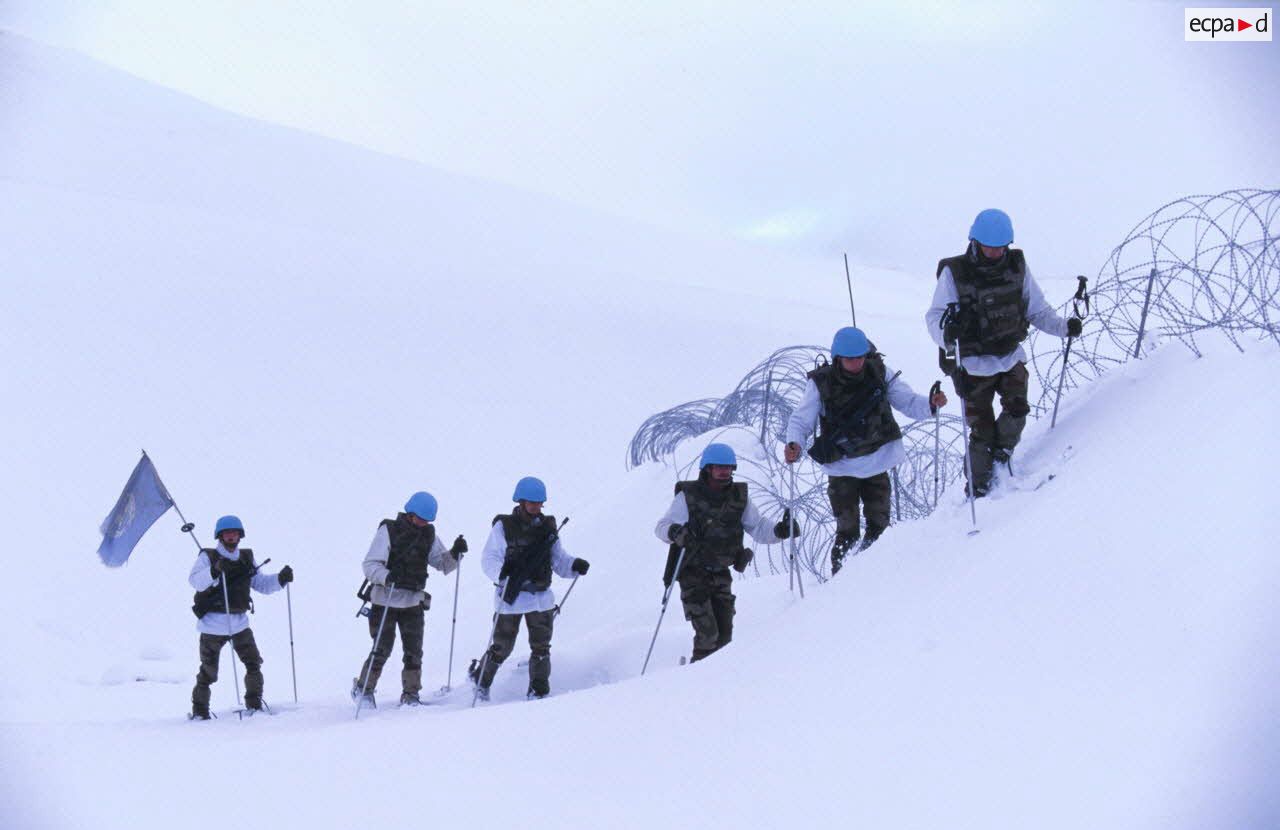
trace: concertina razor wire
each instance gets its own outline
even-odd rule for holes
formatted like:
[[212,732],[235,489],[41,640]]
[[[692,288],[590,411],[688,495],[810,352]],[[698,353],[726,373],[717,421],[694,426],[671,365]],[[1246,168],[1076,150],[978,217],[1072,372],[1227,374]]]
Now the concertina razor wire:
[[[1066,390],[1078,388],[1115,366],[1150,353],[1162,343],[1175,339],[1200,356],[1199,337],[1224,336],[1240,351],[1249,340],[1280,342],[1280,190],[1235,190],[1212,196],[1189,196],[1164,205],[1135,226],[1102,266],[1090,289],[1092,308],[1083,334],[1076,338],[1063,376],[1063,340],[1033,331],[1025,345],[1041,393],[1032,406],[1033,417],[1049,412],[1060,377]],[[821,581],[830,577],[829,555],[835,532],[822,468],[805,455],[793,466],[781,461],[786,423],[804,391],[807,373],[828,358],[828,349],[813,345],[780,348],[749,371],[728,396],[691,401],[651,416],[638,429],[628,447],[628,468],[674,457],[677,447],[687,439],[704,436],[698,446],[733,435],[735,446],[752,445],[752,453],[740,453],[736,478],[751,483],[752,499],[766,515],[777,516],[788,505],[804,530],[795,547],[801,566]],[[961,419],[954,415],[939,414],[936,471],[934,418],[916,420],[902,426],[906,461],[890,472],[893,485],[892,522],[924,518],[936,508],[944,491],[964,473]],[[754,573],[787,573],[790,545],[778,545],[755,551]],[[676,470],[683,479],[696,477],[696,455]],[[1072,311],[1070,299],[1058,309],[1064,316]]]

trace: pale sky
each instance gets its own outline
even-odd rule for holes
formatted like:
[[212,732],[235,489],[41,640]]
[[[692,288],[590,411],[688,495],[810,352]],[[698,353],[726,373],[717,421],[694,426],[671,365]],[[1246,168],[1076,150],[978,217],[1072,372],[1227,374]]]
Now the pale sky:
[[1160,205],[1189,193],[1280,185],[1274,142],[1280,122],[1280,44],[1184,43],[1181,3],[1082,4],[633,3],[248,2],[10,0],[0,8],[0,27],[69,48],[224,108],[425,162],[438,168],[498,180],[665,227],[765,241],[817,254],[920,269],[962,247],[968,223],[979,209],[996,206],[1010,211],[1033,263],[1054,272],[1091,272],[1134,224]]

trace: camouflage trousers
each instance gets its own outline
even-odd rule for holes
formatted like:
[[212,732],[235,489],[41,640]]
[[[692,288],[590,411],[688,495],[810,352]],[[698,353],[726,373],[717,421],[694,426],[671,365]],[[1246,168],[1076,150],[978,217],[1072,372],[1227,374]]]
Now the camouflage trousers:
[[539,695],[550,694],[549,681],[551,670],[550,651],[555,611],[548,611],[498,615],[492,643],[484,658],[480,678],[480,685],[486,688],[490,686],[499,667],[513,651],[522,616],[525,620],[531,655],[529,666],[530,690]]
[[192,694],[193,712],[208,714],[211,697],[211,686],[218,678],[221,648],[229,641],[245,668],[245,705],[255,708],[261,704],[264,681],[261,671],[262,659],[251,629],[247,628],[232,636],[201,633],[199,643],[200,664]]
[[[1015,448],[1021,437],[1030,409],[1027,397],[1028,389],[1028,372],[1024,363],[1020,362],[1009,370],[992,376],[965,375],[963,394],[967,422],[970,432],[970,450],[976,494],[981,495],[989,488],[994,462],[994,453],[1008,455]],[[1001,411],[997,418],[994,409],[994,400],[998,394]],[[957,383],[957,393],[962,394],[961,385]]]
[[[404,694],[417,695],[422,689],[422,665],[425,627],[425,613],[420,604],[409,608],[390,608],[373,604],[368,620],[371,639],[375,638],[375,645],[371,653],[362,666],[358,679],[363,680],[368,671],[367,689],[370,693],[376,689],[378,681],[395,645],[397,627],[402,639],[403,668],[401,675],[402,690]],[[382,629],[381,641],[377,641],[378,631],[384,614],[388,617]]]
[[860,478],[849,476],[831,476],[828,481],[828,496],[836,523],[836,537],[831,556],[832,574],[839,571],[843,558],[860,538],[860,503],[866,522],[865,547],[877,540],[890,523],[891,487],[888,471],[868,478]]
[[728,569],[710,571],[694,567],[683,569],[679,578],[680,594],[686,620],[691,623],[694,631],[692,661],[700,660],[732,641],[735,596],[732,591],[732,575]]

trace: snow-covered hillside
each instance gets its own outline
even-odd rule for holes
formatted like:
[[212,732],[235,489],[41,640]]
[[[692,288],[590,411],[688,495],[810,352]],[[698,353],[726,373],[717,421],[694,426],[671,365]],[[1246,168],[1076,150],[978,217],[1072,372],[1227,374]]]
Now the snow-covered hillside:
[[[1275,346],[1213,350],[1199,360],[1173,346],[1066,399],[1056,431],[1034,423],[1019,454],[1026,481],[978,504],[981,533],[968,538],[968,511],[955,490],[934,518],[896,527],[833,582],[793,597],[783,577],[740,580],[736,643],[707,662],[677,669],[690,632],[673,605],[647,676],[637,677],[659,608],[664,550],[651,528],[670,500],[671,467],[622,470],[625,443],[644,416],[678,402],[722,392],[762,356],[783,345],[824,342],[848,317],[840,266],[668,234],[219,112],[28,40],[0,34],[0,106],[0,249],[6,251],[3,448],[10,575],[4,585],[6,682],[0,692],[0,824],[17,828],[223,826],[229,818],[265,826],[341,827],[412,820],[473,826],[839,825],[889,827],[1267,827],[1280,820],[1269,772],[1280,763],[1274,500],[1268,477],[1280,455],[1273,414],[1280,363]],[[353,723],[346,688],[369,646],[353,592],[372,530],[420,487],[439,496],[441,534],[467,533],[474,551],[521,474],[548,480],[550,513],[572,516],[564,545],[593,563],[556,624],[552,699],[526,704],[515,658],[501,671],[492,704],[471,712],[462,669],[485,645],[492,592],[472,557],[463,562],[453,694],[422,711],[378,710]],[[198,658],[185,578],[195,551],[171,513],[160,520],[123,569],[106,571],[93,555],[97,528],[142,448],[146,450],[204,540],[219,513],[238,512],[259,555],[298,572],[292,593],[300,704],[292,707],[284,595],[261,598],[254,621],[275,718],[235,720],[228,657],[213,697],[220,720],[194,725],[183,718]],[[859,320],[918,390],[936,375],[922,320],[934,277],[858,269]],[[452,579],[431,578],[425,686],[445,683]],[[1046,292],[1063,299],[1070,283],[1044,278]]]

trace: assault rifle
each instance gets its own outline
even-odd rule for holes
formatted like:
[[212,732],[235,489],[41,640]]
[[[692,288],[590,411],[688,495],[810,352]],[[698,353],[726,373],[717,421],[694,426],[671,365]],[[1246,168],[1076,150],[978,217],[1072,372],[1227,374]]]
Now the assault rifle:
[[551,549],[558,540],[560,530],[570,521],[567,516],[541,543],[522,548],[518,557],[512,557],[509,552],[504,562],[503,570],[506,581],[502,597],[504,602],[508,604],[513,602],[529,579],[529,572],[535,563],[539,561],[544,554],[550,559]]

